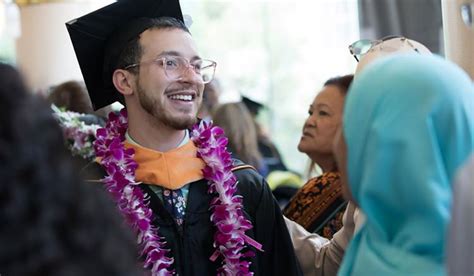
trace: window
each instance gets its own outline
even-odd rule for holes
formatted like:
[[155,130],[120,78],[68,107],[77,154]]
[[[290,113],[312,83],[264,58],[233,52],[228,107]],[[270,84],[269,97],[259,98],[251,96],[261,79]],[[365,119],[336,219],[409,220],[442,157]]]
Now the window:
[[223,94],[221,100],[226,101],[235,100],[241,93],[267,105],[270,111],[263,114],[260,119],[262,124],[267,126],[272,138],[283,156],[286,165],[291,169],[301,173],[305,171],[308,158],[297,150],[303,124],[306,118],[308,106],[327,79],[334,76],[353,73],[356,63],[348,50],[348,45],[359,38],[358,5],[356,0],[282,0],[278,1],[266,0],[219,1],[202,0],[198,1],[181,1],[183,13],[191,15],[194,21],[190,29],[203,56],[218,61],[216,76],[223,84]]

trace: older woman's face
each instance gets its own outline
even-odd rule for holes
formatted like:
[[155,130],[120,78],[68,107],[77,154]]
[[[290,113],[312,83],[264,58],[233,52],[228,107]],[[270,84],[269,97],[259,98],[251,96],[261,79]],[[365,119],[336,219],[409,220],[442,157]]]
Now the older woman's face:
[[307,118],[304,125],[301,139],[298,146],[298,150],[307,154],[314,161],[315,157],[326,156],[332,156],[332,146],[335,135],[342,120],[342,114],[344,102],[344,96],[338,87],[333,85],[330,85],[323,87],[322,91],[316,96],[312,104],[310,105]]

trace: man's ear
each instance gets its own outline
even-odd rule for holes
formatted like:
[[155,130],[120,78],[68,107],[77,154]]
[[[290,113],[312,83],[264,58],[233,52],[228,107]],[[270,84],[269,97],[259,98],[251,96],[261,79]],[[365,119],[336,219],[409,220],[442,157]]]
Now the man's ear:
[[135,76],[130,72],[126,70],[120,69],[116,69],[113,74],[113,83],[115,87],[119,92],[125,96],[128,95],[132,95],[134,90],[133,85],[135,81]]

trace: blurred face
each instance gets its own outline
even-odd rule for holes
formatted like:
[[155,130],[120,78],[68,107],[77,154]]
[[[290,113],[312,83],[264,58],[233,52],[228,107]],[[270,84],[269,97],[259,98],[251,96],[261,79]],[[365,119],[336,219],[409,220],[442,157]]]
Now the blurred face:
[[339,126],[340,126],[342,119],[342,114],[344,102],[344,96],[340,91],[338,87],[333,85],[329,85],[324,87],[320,93],[318,94],[309,108],[308,115],[304,125],[301,139],[298,146],[298,150],[305,153],[314,161],[316,161],[322,157],[332,157],[332,144]]
[[[202,100],[202,94],[204,87],[202,80],[193,70],[189,69],[184,73],[180,79],[169,79],[166,75],[163,66],[157,63],[147,63],[140,67],[139,75],[136,80],[135,88],[141,107],[158,121],[163,124],[171,128],[179,130],[187,128],[196,122],[196,115]],[[153,29],[145,31],[141,34],[140,41],[143,51],[140,62],[147,62],[161,57],[174,56],[179,56],[191,61],[199,58],[194,42],[190,34],[180,29]]]

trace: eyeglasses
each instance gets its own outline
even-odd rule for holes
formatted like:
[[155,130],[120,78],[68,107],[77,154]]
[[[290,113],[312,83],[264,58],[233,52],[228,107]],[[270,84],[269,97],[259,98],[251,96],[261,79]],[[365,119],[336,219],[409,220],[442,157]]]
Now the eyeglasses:
[[386,41],[389,40],[397,38],[402,42],[407,44],[415,50],[413,51],[419,52],[417,48],[406,38],[402,36],[388,36],[378,40],[371,40],[365,39],[359,40],[349,45],[349,50],[352,55],[353,55],[357,62],[359,62],[360,58],[368,52],[374,47],[377,45],[381,44]]
[[199,76],[204,84],[208,83],[212,80],[214,76],[217,63],[211,60],[201,59],[194,60],[190,62],[185,58],[178,56],[165,56],[167,57],[162,57],[149,61],[129,65],[124,68],[126,70],[140,66],[146,64],[151,64],[153,63],[163,67],[166,76],[171,80],[176,80],[181,79],[188,69],[191,68],[195,74]]

